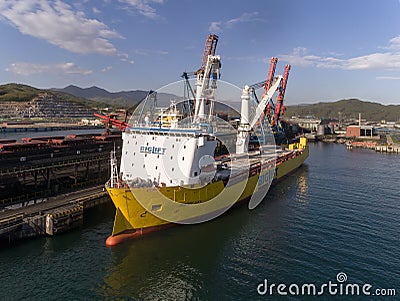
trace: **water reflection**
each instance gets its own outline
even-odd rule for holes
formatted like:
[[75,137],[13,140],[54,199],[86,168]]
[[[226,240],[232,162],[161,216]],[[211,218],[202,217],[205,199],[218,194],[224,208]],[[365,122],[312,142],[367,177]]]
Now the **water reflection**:
[[[211,291],[215,296],[220,289],[226,291],[230,285],[243,286],[242,279],[247,278],[250,282],[256,281],[258,269],[267,266],[267,260],[281,244],[288,246],[287,233],[281,230],[286,227],[281,222],[286,220],[288,215],[296,214],[296,211],[288,210],[296,196],[305,204],[308,191],[308,169],[304,165],[299,171],[273,187],[262,204],[253,210],[249,210],[245,205],[233,208],[223,216],[203,224],[179,226],[152,234],[142,239],[135,240],[110,249],[112,259],[107,266],[105,275],[102,282],[98,287],[98,296],[106,298],[136,298],[142,300],[183,300],[195,298],[208,299]],[[230,280],[226,283],[220,283],[226,276]],[[275,263],[269,267],[274,270]]]
[[308,203],[309,199],[308,191],[309,187],[308,174],[308,166],[303,166],[301,174],[298,176],[297,181],[297,186],[296,199],[298,204],[302,207],[306,207]]
[[[222,259],[221,252],[227,243],[240,230],[240,223],[236,223],[234,218],[227,215],[227,218],[217,219],[204,224],[184,226],[179,226],[150,235],[142,239],[134,240],[111,249],[112,255],[112,260],[107,268],[107,272],[102,283],[99,288],[99,295],[105,297],[130,297],[134,296],[142,300],[185,300],[206,292],[210,284],[210,278],[204,277],[204,274],[212,275],[216,265]],[[229,233],[224,233],[224,229],[229,229]]]

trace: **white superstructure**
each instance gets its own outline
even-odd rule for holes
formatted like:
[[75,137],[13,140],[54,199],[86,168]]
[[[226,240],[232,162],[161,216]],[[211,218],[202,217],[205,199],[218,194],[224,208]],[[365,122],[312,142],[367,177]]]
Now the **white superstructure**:
[[[268,103],[281,84],[282,76],[271,77],[271,84],[266,91],[254,111],[250,115],[250,86],[245,86],[242,93],[241,121],[236,133],[232,136],[232,127],[217,128],[217,119],[214,115],[214,105],[220,66],[220,56],[215,55],[216,36],[210,36],[206,44],[202,67],[195,73],[196,77],[195,82],[196,89],[193,95],[194,112],[190,109],[185,112],[179,110],[176,103],[172,101],[171,106],[157,114],[155,113],[156,93],[149,94],[139,110],[139,115],[132,119],[122,136],[123,140],[121,164],[118,178],[131,186],[166,186],[203,185],[208,183],[214,179],[216,168],[214,160],[216,146],[219,140],[223,142],[225,146],[236,145],[236,150],[229,150],[231,157],[236,151],[236,157],[232,157],[234,161],[243,154],[248,154],[250,135]],[[153,100],[149,110],[145,110],[149,99]],[[262,144],[258,147],[262,150]],[[191,107],[189,98],[188,102]]]
[[199,163],[204,158],[214,157],[214,152],[217,142],[212,136],[203,134],[202,130],[190,129],[142,128],[133,128],[123,134],[123,149],[120,172],[123,180],[129,183],[138,178],[144,179],[157,186],[171,186],[195,184],[200,184],[211,181],[202,174],[202,167]]

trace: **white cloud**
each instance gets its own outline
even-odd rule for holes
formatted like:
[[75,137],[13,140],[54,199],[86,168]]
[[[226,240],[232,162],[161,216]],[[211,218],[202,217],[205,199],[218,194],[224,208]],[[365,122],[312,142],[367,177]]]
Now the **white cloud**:
[[227,21],[226,22],[226,27],[230,28],[239,23],[248,22],[258,21],[262,20],[255,17],[258,15],[258,12],[253,12],[251,13],[244,13],[240,16],[236,18],[231,19]]
[[153,19],[159,19],[160,17],[157,13],[156,9],[151,5],[154,4],[163,4],[164,0],[119,0],[119,2],[128,5],[128,8],[132,8],[140,14],[148,18]]
[[135,54],[140,55],[167,55],[168,53],[167,51],[159,50],[143,49],[136,49],[135,52]]
[[389,42],[389,48],[391,49],[400,50],[400,36],[399,36],[392,38]]
[[217,33],[222,31],[221,24],[223,23],[220,21],[214,21],[213,23],[212,21],[209,27],[209,31],[211,32],[213,32]]
[[[318,57],[314,56],[307,55],[307,49],[303,47],[298,47],[294,48],[291,54],[285,55],[279,55],[279,58],[283,61],[287,62],[292,65],[295,66],[300,66],[304,67],[313,65]],[[265,59],[266,63],[268,61],[269,63],[269,59]]]
[[88,19],[83,12],[74,10],[70,5],[58,0],[18,0],[14,1],[8,0],[0,0],[0,19],[5,20],[24,34],[45,40],[50,43],[59,47],[75,53],[97,53],[105,55],[117,55],[117,48],[110,42],[110,39],[119,38],[123,37],[119,34],[112,30],[105,24],[95,19]]
[[100,14],[101,12],[98,8],[94,7],[93,6],[92,10],[94,14]]
[[288,54],[280,55],[281,60],[289,63],[294,66],[298,66],[307,67],[311,66],[319,68],[327,68],[349,70],[396,70],[400,69],[400,35],[390,40],[386,52],[377,52],[360,56],[344,59],[346,58],[338,58],[339,55],[333,56],[324,56],[309,54],[307,49],[303,47],[298,47],[293,49],[292,53]]
[[400,36],[393,37],[395,38],[390,39],[388,45],[384,46],[380,46],[379,48],[392,51],[400,51]]
[[107,72],[111,70],[112,70],[112,66],[108,66],[104,68],[100,71],[103,72]]
[[235,18],[225,21],[220,20],[211,22],[209,27],[209,31],[217,33],[222,31],[227,28],[231,28],[240,23],[249,22],[264,21],[263,19],[257,18],[258,12],[254,12],[248,13],[246,12],[239,16],[239,17]]
[[71,74],[88,75],[93,73],[92,70],[84,69],[78,67],[75,63],[71,62],[52,64],[37,64],[25,62],[19,62],[11,64],[8,68],[4,70],[18,75],[27,76],[37,74]]
[[363,56],[353,58],[349,59],[344,62],[344,69],[354,70],[361,69],[382,69],[387,70],[400,69],[400,53],[394,53],[389,52],[385,53],[375,53]]
[[379,76],[377,77],[376,78],[376,79],[381,80],[400,80],[400,77],[390,76]]
[[134,64],[134,61],[132,60],[127,59],[129,58],[121,58],[120,61],[129,63],[130,64]]

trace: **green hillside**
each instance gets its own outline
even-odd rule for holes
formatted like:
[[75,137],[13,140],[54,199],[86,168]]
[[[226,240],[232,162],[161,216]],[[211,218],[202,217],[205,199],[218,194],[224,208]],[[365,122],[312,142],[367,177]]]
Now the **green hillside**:
[[11,84],[0,85],[0,102],[28,102],[43,93],[49,93],[55,95],[59,99],[71,102],[82,105],[92,108],[97,107],[105,107],[106,104],[83,98],[74,96],[70,94],[59,91],[39,89],[27,85],[10,83]]
[[0,85],[0,102],[13,101],[26,102],[37,96],[42,91],[38,89],[26,85],[18,84],[8,84],[4,85]]
[[312,115],[318,118],[329,118],[338,119],[340,111],[342,119],[353,118],[358,118],[358,114],[361,113],[363,119],[370,121],[379,121],[383,119],[387,121],[398,121],[400,118],[400,105],[383,105],[378,103],[363,101],[356,99],[345,99],[334,102],[322,102],[314,104],[299,105],[293,106],[288,106],[285,115],[286,117],[297,116],[307,116]]

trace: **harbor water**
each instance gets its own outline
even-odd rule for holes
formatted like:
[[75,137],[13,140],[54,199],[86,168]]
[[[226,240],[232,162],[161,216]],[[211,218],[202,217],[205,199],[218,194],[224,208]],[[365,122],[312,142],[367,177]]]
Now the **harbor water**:
[[[167,300],[240,300],[275,299],[280,297],[275,290],[273,295],[260,295],[256,288],[267,279],[268,283],[298,284],[313,283],[318,286],[329,281],[337,282],[338,273],[347,277],[344,283],[371,284],[371,294],[377,288],[386,289],[395,288],[397,297],[375,297],[374,300],[396,300],[400,292],[400,155],[380,154],[370,150],[356,149],[348,151],[344,145],[330,144],[310,144],[310,156],[301,168],[272,187],[263,202],[253,211],[244,206],[235,207],[220,217],[204,224],[174,227],[109,249],[105,245],[105,240],[112,230],[114,210],[112,203],[92,209],[85,216],[85,222],[83,227],[58,236],[35,239],[15,245],[0,248],[0,300]],[[289,299],[309,299],[309,297],[291,295]],[[336,299],[351,300],[355,297],[341,297],[336,294]],[[325,292],[322,301],[334,297]]]

